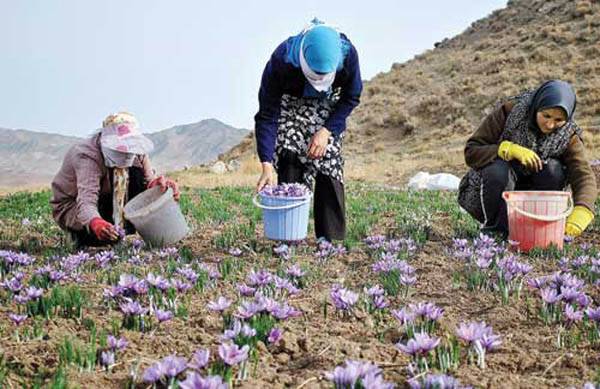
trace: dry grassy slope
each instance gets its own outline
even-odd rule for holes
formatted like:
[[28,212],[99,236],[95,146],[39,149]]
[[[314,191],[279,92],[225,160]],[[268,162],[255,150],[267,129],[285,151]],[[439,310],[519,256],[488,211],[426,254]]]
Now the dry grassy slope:
[[[350,178],[375,179],[397,183],[403,182],[415,169],[465,171],[461,150],[465,140],[500,97],[516,94],[526,88],[531,88],[548,78],[561,78],[573,83],[577,91],[579,100],[577,120],[587,131],[586,138],[592,157],[600,157],[600,134],[593,136],[600,131],[600,11],[600,0],[512,0],[507,6],[474,23],[460,35],[436,44],[435,48],[426,52],[403,64],[394,64],[389,72],[380,74],[366,83],[361,104],[350,117],[346,151]],[[222,158],[250,159],[254,149],[250,138]]]

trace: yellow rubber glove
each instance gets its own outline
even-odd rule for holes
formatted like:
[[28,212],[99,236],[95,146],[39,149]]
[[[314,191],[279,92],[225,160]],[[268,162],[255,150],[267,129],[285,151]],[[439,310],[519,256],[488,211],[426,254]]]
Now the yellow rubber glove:
[[540,158],[535,152],[529,149],[509,141],[503,141],[500,145],[498,151],[499,157],[506,161],[509,161],[515,159],[519,161],[523,165],[529,169],[536,171],[542,170],[543,166],[542,160]]
[[565,232],[568,236],[573,237],[578,237],[584,231],[594,218],[594,214],[585,206],[575,206],[573,211],[567,219],[566,223]]

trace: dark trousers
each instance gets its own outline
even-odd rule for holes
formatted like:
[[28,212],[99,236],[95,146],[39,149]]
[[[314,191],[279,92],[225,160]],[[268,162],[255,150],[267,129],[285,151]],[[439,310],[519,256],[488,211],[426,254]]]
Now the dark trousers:
[[502,198],[503,191],[520,190],[563,190],[566,185],[566,168],[558,159],[548,159],[540,172],[528,172],[525,167],[516,161],[507,162],[501,159],[497,159],[481,170],[482,182],[482,201],[486,222],[482,231],[496,231],[504,234],[508,233],[508,222],[506,202]]
[[[86,228],[78,231],[71,230],[70,233],[78,249],[86,246],[90,246],[94,247],[108,245],[114,242],[98,240],[94,233]],[[113,176],[113,169],[109,170],[109,178],[111,185],[111,192],[107,194],[100,194],[98,201],[98,210],[101,217],[110,223],[114,223],[113,216]],[[131,199],[146,189],[145,179],[143,169],[136,167],[129,167],[129,178],[127,199]],[[135,234],[135,228],[129,221],[125,221],[125,230],[126,234]]]
[[[345,209],[345,196],[343,183],[323,174],[318,173],[315,178],[314,199],[314,206],[313,211],[314,215],[315,233],[317,238],[326,238],[328,241],[345,239],[346,230]],[[279,158],[277,171],[279,184],[288,183],[303,183],[303,175],[305,171],[305,167],[300,161],[295,153],[289,151],[285,151]]]

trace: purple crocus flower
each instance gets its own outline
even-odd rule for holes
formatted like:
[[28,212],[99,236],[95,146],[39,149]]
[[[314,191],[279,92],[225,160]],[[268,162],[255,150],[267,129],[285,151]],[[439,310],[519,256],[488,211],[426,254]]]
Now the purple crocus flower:
[[262,312],[267,311],[265,312],[271,313],[276,310],[279,309],[279,305],[280,305],[276,300],[272,298],[266,297],[257,292],[255,300],[255,302],[259,308],[258,307],[258,312]]
[[553,304],[559,301],[560,301],[560,297],[555,289],[545,287],[541,289],[540,290],[540,295],[543,301],[547,304]]
[[191,360],[187,366],[196,370],[200,370],[208,365],[210,357],[210,351],[207,349],[199,349],[192,354]]
[[571,324],[582,320],[583,318],[583,312],[579,310],[575,310],[572,305],[568,304],[567,304],[564,309],[564,313],[568,323]]
[[285,244],[280,245],[273,248],[273,252],[282,259],[285,260],[289,260],[291,257],[289,246]]
[[372,301],[373,307],[375,307],[377,309],[383,309],[387,307],[388,307],[389,303],[387,301],[384,296],[380,295],[376,295],[378,296],[373,296]]
[[174,247],[168,247],[164,249],[158,251],[157,255],[161,258],[174,257],[178,256],[178,249]]
[[182,389],[228,389],[228,385],[221,380],[223,379],[219,376],[210,376],[205,378],[194,372],[190,372],[187,376],[185,381],[179,382],[178,387]]
[[49,273],[48,276],[50,280],[51,281],[55,283],[63,280],[66,279],[66,275],[64,272],[55,270]]
[[256,291],[256,289],[251,287],[244,283],[237,283],[236,288],[242,297],[243,296],[248,297],[253,295]]
[[161,310],[159,309],[155,311],[155,315],[157,319],[160,323],[165,322],[171,320],[174,316],[172,312],[168,310]]
[[190,283],[176,279],[171,281],[171,285],[180,293],[184,293],[188,290],[192,288],[192,286]]
[[417,304],[410,304],[409,306],[411,310],[415,313],[415,315],[432,321],[436,321],[443,315],[444,311],[443,309],[438,307],[434,304],[429,302],[425,303],[421,302]]
[[368,246],[368,248],[372,250],[376,250],[383,247],[385,243],[386,239],[386,237],[382,235],[371,235],[364,239],[364,243]]
[[385,292],[381,286],[377,284],[372,287],[368,289],[365,288],[365,293],[370,296],[372,297],[377,296],[383,296]]
[[127,290],[133,290],[139,280],[136,276],[129,274],[121,274],[119,280],[118,285],[122,287]]
[[198,275],[194,270],[188,267],[184,268],[177,269],[177,273],[186,279],[193,284],[195,284],[196,283],[199,276]]
[[23,285],[19,279],[13,277],[9,280],[4,282],[4,287],[14,293],[18,293],[23,287]]
[[276,328],[272,328],[271,331],[270,331],[267,339],[270,344],[274,344],[276,343],[282,338],[283,332],[280,328],[274,327]]
[[222,312],[228,309],[230,306],[232,302],[226,298],[222,296],[220,296],[216,301],[212,301],[208,303],[207,308],[213,311]]
[[559,296],[560,299],[565,302],[570,304],[580,299],[583,293],[575,288],[569,287],[563,287]]
[[30,300],[30,298],[26,295],[14,295],[13,299],[15,303],[19,305],[23,305],[27,304]]
[[358,370],[353,365],[352,367],[346,366],[338,366],[331,372],[325,373],[325,377],[330,381],[333,382],[335,389],[350,388],[354,388],[357,382],[360,377]]
[[477,340],[481,346],[483,348],[487,351],[491,351],[495,349],[502,343],[499,335],[489,334],[484,334],[481,338]]
[[392,314],[402,325],[411,324],[413,323],[416,317],[415,313],[410,310],[411,309],[405,308],[403,308],[399,310],[392,310],[391,312]]
[[399,278],[401,284],[405,286],[411,286],[415,284],[417,279],[416,276],[407,274],[401,274]]
[[109,335],[107,338],[107,344],[109,348],[113,351],[119,350],[121,351],[125,349],[128,345],[128,341],[123,337],[116,339],[116,337]]
[[182,372],[187,368],[187,360],[182,357],[178,357],[174,355],[170,355],[162,359],[161,363],[161,369],[167,377],[175,377]]
[[273,275],[267,270],[262,269],[258,271],[251,270],[247,277],[247,283],[251,286],[258,286],[258,287],[267,285],[271,283],[273,279]]
[[20,315],[12,313],[11,313],[8,315],[10,319],[16,326],[20,326],[27,318],[29,316],[25,315]]
[[[374,380],[371,376],[381,376],[381,369],[375,365],[369,362],[365,362],[350,360],[346,360],[345,365],[336,367],[333,372],[329,372],[325,373],[326,378],[334,383],[336,388],[352,388],[356,386],[356,384],[361,383],[363,388],[372,388],[366,385]],[[375,386],[375,388],[389,388],[389,386]]]
[[407,381],[411,389],[467,389],[467,387],[461,386],[458,380],[450,376],[443,374],[428,374],[420,380],[416,378],[412,378]]
[[305,273],[300,267],[298,264],[296,264],[289,266],[286,270],[286,274],[291,277],[299,278],[304,276],[306,274]]
[[491,265],[493,258],[493,254],[494,253],[489,250],[484,250],[486,251],[478,251],[478,256],[475,262],[478,268],[482,269],[486,269]]
[[228,252],[231,255],[235,257],[239,257],[242,253],[242,250],[236,247],[234,248],[230,248]]
[[133,254],[138,254],[144,246],[144,241],[139,239],[134,239],[132,243],[132,251],[135,253]]
[[586,313],[589,319],[597,323],[598,324],[600,324],[600,306],[594,309],[590,307],[586,309],[585,313]]
[[165,373],[164,373],[162,364],[160,362],[156,362],[145,370],[142,378],[144,382],[149,383],[154,383],[161,380],[164,377]]
[[395,345],[399,350],[407,354],[414,356],[421,355],[425,355],[438,346],[440,342],[440,338],[435,337],[431,337],[428,333],[424,332],[414,333],[414,338],[409,340],[406,344],[399,343]]
[[337,309],[344,310],[349,310],[355,305],[358,300],[359,296],[358,294],[347,289],[335,287],[331,289],[330,296],[333,303]]
[[115,361],[115,355],[113,352],[109,351],[103,351],[101,354],[100,362],[102,366],[108,367],[114,365]]
[[485,322],[470,322],[468,323],[460,323],[456,331],[457,336],[462,339],[470,343],[472,343],[480,339],[485,335],[491,335],[491,327],[487,326]]
[[247,338],[251,338],[255,336],[256,336],[256,330],[248,325],[249,324],[244,323],[242,326],[241,331],[242,336],[246,337]]
[[539,277],[537,278],[531,278],[527,280],[527,285],[532,289],[540,289],[547,285],[548,280],[547,277]]
[[136,301],[132,301],[120,305],[120,308],[122,312],[126,315],[130,315],[134,316],[143,315],[148,311],[148,309],[144,308]]
[[274,317],[280,320],[285,320],[292,317],[297,317],[302,315],[302,312],[290,306],[286,302],[276,306],[271,312]]
[[239,318],[244,319],[249,319],[258,313],[262,311],[262,306],[255,302],[251,302],[245,301],[240,305],[234,315]]
[[310,193],[309,189],[305,185],[296,183],[286,183],[281,185],[273,186],[266,186],[260,191],[260,195],[264,196],[273,197],[288,197],[286,198],[295,197],[304,197]]
[[148,290],[148,285],[146,281],[144,280],[140,280],[139,282],[135,283],[133,287],[133,291],[138,295],[143,295],[147,294]]
[[156,277],[153,273],[149,273],[146,278],[146,281],[151,285],[163,291],[168,290],[171,285],[171,283],[166,279],[159,275],[157,276]]
[[230,329],[226,329],[221,337],[221,340],[225,342],[226,341],[233,341],[241,332],[242,326],[239,320],[237,320],[233,323],[233,327]]
[[232,366],[236,365],[244,361],[248,358],[249,346],[245,345],[241,348],[235,344],[227,344],[225,343],[220,345],[218,349],[219,355],[225,364]]

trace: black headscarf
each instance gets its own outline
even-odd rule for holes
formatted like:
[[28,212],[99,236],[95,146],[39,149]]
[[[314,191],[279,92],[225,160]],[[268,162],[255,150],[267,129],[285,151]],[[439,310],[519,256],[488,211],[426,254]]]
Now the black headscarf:
[[554,108],[562,108],[567,116],[567,122],[571,122],[576,106],[576,96],[573,87],[567,82],[559,80],[549,80],[542,84],[534,93],[529,109],[529,124],[531,128],[539,130],[536,117],[538,112],[545,109]]

